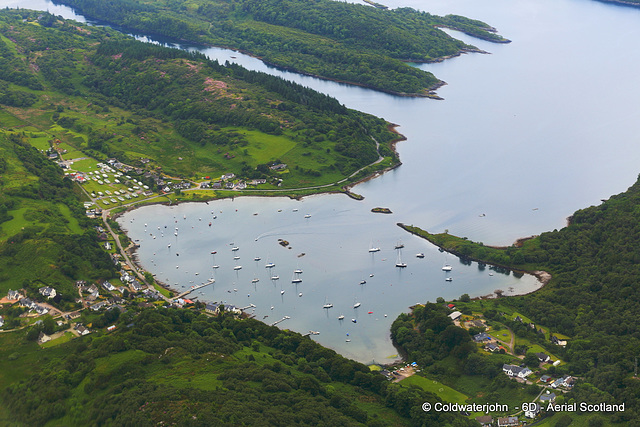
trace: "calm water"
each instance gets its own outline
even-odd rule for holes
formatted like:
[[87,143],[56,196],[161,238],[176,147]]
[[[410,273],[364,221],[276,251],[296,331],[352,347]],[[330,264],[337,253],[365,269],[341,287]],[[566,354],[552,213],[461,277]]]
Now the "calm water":
[[[256,304],[256,316],[270,322],[292,316],[280,325],[302,332],[321,331],[315,339],[361,361],[382,360],[395,352],[388,341],[388,327],[397,314],[418,301],[456,297],[465,292],[475,296],[490,293],[495,289],[526,291],[535,287],[535,280],[479,271],[476,265],[462,266],[422,241],[402,232],[394,223],[405,222],[436,232],[444,230],[490,244],[509,244],[516,238],[562,227],[570,213],[626,189],[637,178],[640,128],[640,82],[637,77],[640,53],[634,44],[638,38],[640,10],[613,6],[590,0],[542,0],[508,1],[438,0],[429,2],[427,12],[443,15],[453,12],[490,23],[513,43],[501,46],[450,33],[491,53],[465,55],[442,63],[421,65],[449,84],[438,91],[446,100],[409,99],[275,70],[250,57],[222,49],[203,49],[210,56],[287,78],[336,97],[348,107],[375,114],[397,124],[408,140],[397,145],[404,166],[354,189],[366,198],[361,202],[334,195],[314,197],[298,202],[285,199],[239,199],[202,205],[142,208],[121,219],[133,238],[141,240],[140,262],[167,282],[189,286],[216,275],[216,285],[202,289],[201,299],[229,301],[240,306]],[[78,19],[69,9],[43,1],[0,0],[0,7],[22,5]],[[393,248],[400,238],[405,245],[402,253],[407,269],[395,269],[396,253]],[[281,279],[272,283],[263,265],[270,257]],[[427,7],[423,1],[386,1],[389,6]],[[235,272],[230,242],[237,244],[242,270]],[[374,206],[389,206],[394,215],[376,215],[368,212]],[[453,263],[452,282],[444,282],[443,262]],[[300,286],[290,284],[294,268],[304,269]],[[292,250],[278,246],[277,238],[289,240]],[[372,243],[383,249],[372,256],[367,250]],[[322,310],[325,300],[334,304],[334,309]],[[218,218],[208,227],[212,209]],[[425,259],[415,259],[416,252],[425,252]],[[357,311],[352,308],[354,301],[363,303]],[[210,267],[214,261],[221,266],[216,272]],[[250,281],[255,277],[261,279],[254,288]],[[335,318],[342,313],[346,319],[341,323]],[[215,261],[209,252],[218,250]],[[165,238],[158,234],[166,226]],[[263,257],[257,265],[254,256]]]

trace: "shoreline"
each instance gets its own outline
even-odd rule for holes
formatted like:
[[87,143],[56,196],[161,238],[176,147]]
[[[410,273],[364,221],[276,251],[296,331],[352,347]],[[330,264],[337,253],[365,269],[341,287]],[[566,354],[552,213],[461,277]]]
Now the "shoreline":
[[[422,239],[423,239],[447,253],[449,253],[459,258],[463,257],[469,260],[500,268],[506,269],[512,272],[526,274],[533,276],[537,279],[540,284],[538,288],[528,292],[510,295],[507,297],[527,295],[537,291],[546,286],[551,280],[553,276],[548,272],[541,270],[521,270],[505,265],[494,263],[468,256],[464,256],[457,252],[448,250],[425,237],[408,229],[406,225],[402,223],[397,223],[396,225],[405,231]],[[494,294],[487,296],[475,297],[477,298],[484,299],[499,298]],[[517,242],[521,241],[523,242],[536,236],[531,236],[524,238],[518,239]]]

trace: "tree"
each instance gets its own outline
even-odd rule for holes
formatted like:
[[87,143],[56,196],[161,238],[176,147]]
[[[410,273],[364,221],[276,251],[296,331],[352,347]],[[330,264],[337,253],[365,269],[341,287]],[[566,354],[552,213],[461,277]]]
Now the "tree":
[[470,302],[470,298],[469,294],[465,293],[466,294],[462,294],[459,299],[462,302]]

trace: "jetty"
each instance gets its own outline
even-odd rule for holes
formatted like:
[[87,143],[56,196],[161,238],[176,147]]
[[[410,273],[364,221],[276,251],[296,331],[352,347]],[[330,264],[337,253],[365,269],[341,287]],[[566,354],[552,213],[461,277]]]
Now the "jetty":
[[215,283],[215,280],[210,280],[202,284],[198,285],[197,285],[181,293],[175,297],[173,298],[175,299],[179,299],[195,291],[204,287],[212,284]]
[[284,321],[285,320],[290,319],[290,316],[284,316],[283,318],[272,323],[270,326],[274,326]]

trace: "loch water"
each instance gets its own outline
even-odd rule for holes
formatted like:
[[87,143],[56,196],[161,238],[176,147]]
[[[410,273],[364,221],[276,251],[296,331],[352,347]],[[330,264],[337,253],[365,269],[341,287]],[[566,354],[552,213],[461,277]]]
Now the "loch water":
[[[452,35],[489,52],[485,54],[468,54],[436,64],[417,64],[448,83],[437,91],[444,99],[404,98],[279,70],[248,56],[228,50],[173,44],[175,48],[199,49],[212,58],[277,75],[327,93],[349,107],[380,116],[395,124],[407,139],[396,146],[404,165],[353,189],[366,198],[359,202],[340,195],[321,195],[297,201],[281,198],[244,198],[170,207],[152,206],[138,209],[120,218],[121,224],[139,244],[140,264],[179,290],[215,277],[216,283],[193,294],[203,300],[222,301],[241,307],[254,304],[256,317],[270,323],[289,315],[279,326],[305,333],[311,330],[321,332],[312,338],[356,360],[383,362],[396,353],[389,340],[389,326],[394,318],[416,302],[457,297],[466,292],[472,296],[491,294],[497,288],[509,293],[529,292],[538,286],[536,279],[480,270],[477,264],[465,265],[395,226],[398,221],[436,232],[447,231],[489,244],[510,244],[517,238],[563,227],[569,214],[624,190],[635,182],[638,172],[640,121],[640,82],[637,78],[640,52],[634,45],[640,31],[640,10],[591,0],[526,0],[513,3],[505,0],[437,0],[430,3],[394,0],[384,3],[392,7],[409,6],[439,15],[454,13],[485,21],[512,41],[508,44],[493,44],[449,30]],[[82,21],[86,20],[71,9],[42,0],[0,0],[0,6],[34,8]],[[277,281],[272,281],[264,266],[268,259],[276,263]],[[369,209],[380,205],[391,208],[393,215],[372,214]],[[401,240],[404,269],[394,267],[399,253],[394,248]],[[295,268],[303,269],[302,284],[291,284]],[[452,263],[451,282],[446,282],[442,264]],[[239,260],[233,260],[232,243],[238,247]],[[280,246],[277,239],[287,240],[291,249]],[[166,226],[170,233],[152,238]],[[371,245],[381,247],[381,252],[369,253]],[[426,255],[422,260],[414,256],[421,251]],[[138,34],[139,39],[158,42]],[[326,300],[333,308],[323,309]],[[215,261],[221,268],[210,268]]]

